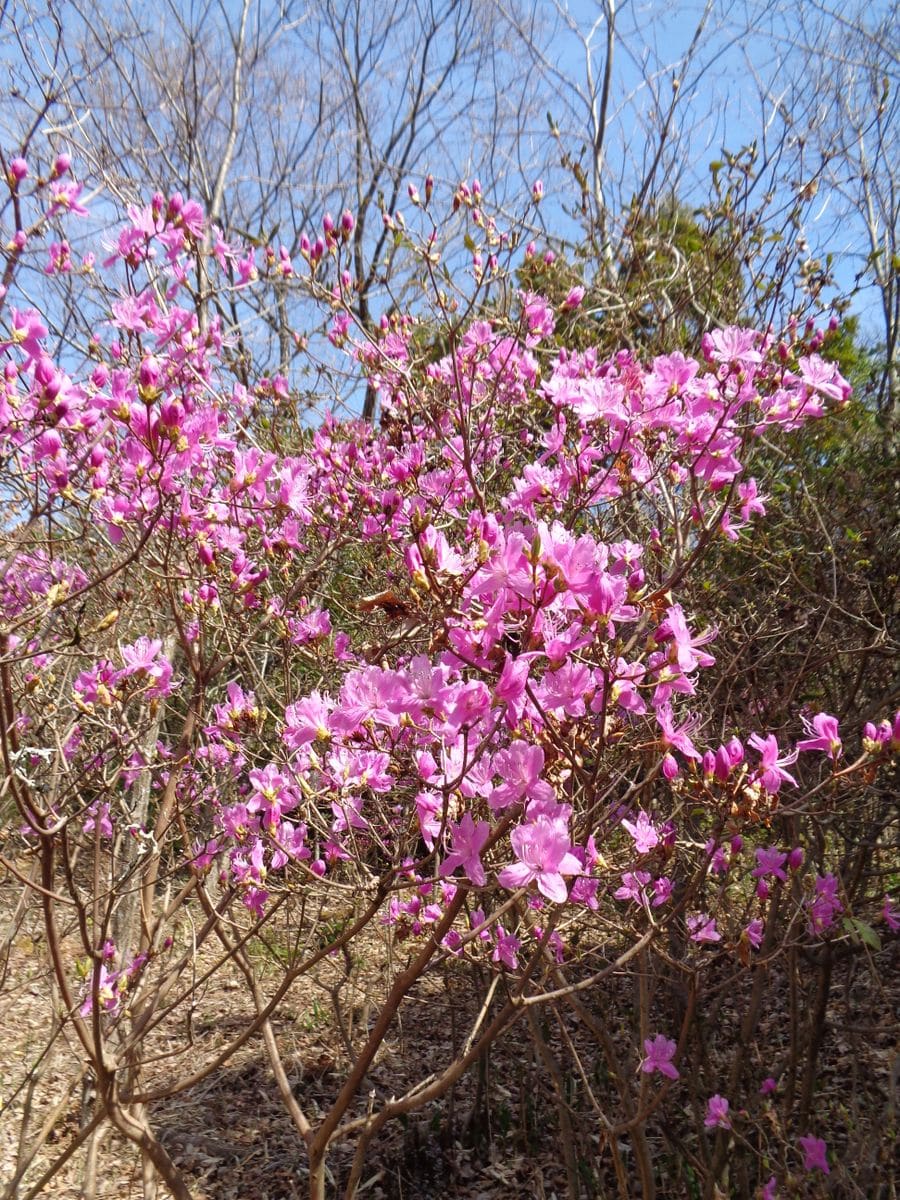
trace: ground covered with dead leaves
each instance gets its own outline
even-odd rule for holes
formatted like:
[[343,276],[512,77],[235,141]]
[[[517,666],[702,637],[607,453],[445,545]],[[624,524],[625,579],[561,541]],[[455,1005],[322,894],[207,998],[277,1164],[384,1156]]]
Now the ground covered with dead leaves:
[[[612,1147],[587,1092],[615,1119],[617,1096],[587,1032],[567,1011],[542,1014],[539,1033],[559,1070],[555,1080],[523,1020],[444,1100],[387,1127],[370,1149],[360,1194],[368,1200],[500,1200],[507,1197],[568,1197],[574,1195],[560,1147],[563,1125],[575,1149],[581,1197],[620,1197],[623,1171],[634,1196],[640,1196],[625,1138]],[[82,1148],[37,1192],[46,1167],[70,1146],[93,1106],[92,1080],[79,1074],[81,1057],[75,1032],[56,1019],[38,914],[18,907],[12,887],[3,894],[0,997],[0,1197],[82,1200],[86,1155]],[[837,958],[830,1001],[820,1033],[816,1112],[826,1114],[833,1173],[814,1182],[798,1177],[784,1195],[891,1200],[896,1195],[892,1151],[896,1128],[897,940],[880,951]],[[199,1200],[285,1200],[307,1196],[306,1156],[274,1083],[258,1036],[194,1088],[152,1107],[152,1124]],[[384,992],[386,933],[374,934],[340,993],[344,1024],[334,1021],[333,987],[346,968],[333,963],[293,986],[273,1023],[293,1091],[313,1119],[325,1111],[339,1090],[348,1039],[357,1048]],[[359,1094],[356,1109],[397,1094],[445,1064],[459,1047],[479,1002],[470,975],[449,959],[420,981],[386,1040]],[[238,972],[227,966],[198,991],[193,1004],[155,1034],[146,1079],[160,1083],[214,1057],[250,1020],[250,1006]],[[648,1135],[661,1200],[699,1197],[696,1142],[678,1117],[700,1101],[687,1093],[649,1120]],[[139,1159],[132,1145],[106,1131],[97,1150],[96,1200],[138,1200],[143,1195]],[[635,1004],[631,982],[613,978],[582,998],[620,1044],[630,1070],[638,1068],[623,1036]],[[774,1061],[789,1052],[787,1009],[805,1001],[775,980],[771,989],[777,1007],[765,1017]],[[740,992],[711,980],[702,1019],[712,1029],[740,1018]],[[354,1146],[337,1143],[328,1159],[335,1186],[348,1175]],[[9,1183],[43,1129],[46,1137],[15,1191]],[[266,978],[266,947],[258,947],[261,978]]]

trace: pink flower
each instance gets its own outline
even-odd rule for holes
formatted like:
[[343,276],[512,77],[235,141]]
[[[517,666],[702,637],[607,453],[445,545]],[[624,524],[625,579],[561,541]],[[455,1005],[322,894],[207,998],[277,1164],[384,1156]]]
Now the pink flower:
[[726,1130],[731,1128],[731,1121],[729,1115],[729,1100],[717,1094],[709,1097],[706,1116],[704,1122],[705,1128],[721,1128]]
[[592,574],[587,587],[587,602],[589,610],[600,618],[597,628],[602,628],[610,638],[616,637],[616,622],[630,622],[638,619],[639,611],[635,605],[627,603],[628,591],[628,582],[624,577],[613,575],[605,571]]
[[771,1076],[764,1079],[759,1090],[760,1094],[766,1096],[774,1093],[777,1089],[777,1083],[774,1077]]
[[757,918],[750,922],[744,930],[744,935],[751,946],[755,949],[759,949],[762,942],[764,931],[764,926],[761,919]]
[[756,347],[761,336],[753,330],[730,326],[723,329],[704,334],[701,342],[704,355],[709,361],[743,366],[752,368],[762,361],[762,355]]
[[783,881],[787,881],[787,876],[783,868],[787,860],[788,855],[774,848],[757,848],[756,853],[757,865],[751,873],[754,878],[762,878],[773,876]]
[[776,795],[784,781],[796,787],[796,780],[783,768],[797,760],[797,749],[779,757],[779,748],[775,736],[770,734],[764,738],[754,733],[748,738],[748,744],[760,753],[761,761],[753,777],[771,794]]
[[696,716],[690,716],[681,727],[676,729],[674,723],[674,716],[671,706],[668,702],[658,708],[656,714],[657,722],[662,733],[661,739],[663,746],[677,749],[685,756],[699,761],[702,757],[695,747],[689,735],[697,726],[700,719]]
[[554,330],[554,323],[552,309],[545,299],[531,293],[521,293],[522,312],[530,334],[534,335],[538,339],[551,336]]
[[885,895],[883,907],[881,911],[882,918],[892,932],[897,932],[900,928],[900,912],[894,909],[892,900],[890,896]]
[[369,823],[361,814],[363,800],[362,796],[349,796],[344,800],[331,802],[331,808],[335,818],[332,824],[332,832],[338,834],[350,829],[365,830],[369,828]]
[[714,776],[721,782],[727,781],[731,771],[743,761],[744,755],[744,749],[739,739],[733,737],[727,745],[720,746],[714,757]]
[[[108,972],[102,963],[96,969],[96,992],[101,1008],[108,1012],[113,1012],[117,1007],[121,998],[121,993],[117,986],[121,972]],[[81,1017],[88,1017],[93,1010],[94,994],[94,984],[92,983],[89,993],[83,1002],[79,1010]]]
[[627,872],[622,875],[622,885],[614,894],[616,899],[633,901],[637,903],[646,903],[646,897],[643,889],[651,880],[651,873],[644,871]]
[[76,215],[85,216],[88,212],[87,208],[79,202],[79,197],[82,191],[82,185],[73,181],[68,183],[58,184],[50,189],[51,206],[48,212],[48,216],[52,216],[63,210],[69,211]]
[[295,750],[316,741],[328,741],[331,736],[329,725],[329,719],[333,704],[331,700],[322,696],[318,691],[313,691],[311,695],[288,706],[285,712],[285,727],[282,739],[288,747]]
[[679,1073],[672,1060],[677,1048],[677,1043],[658,1033],[654,1039],[644,1039],[645,1058],[641,1061],[641,1070],[645,1073],[652,1073],[658,1071],[672,1080],[679,1079]]
[[508,589],[520,596],[527,597],[532,591],[534,586],[531,569],[525,556],[526,544],[524,536],[520,533],[514,532],[499,541],[492,556],[483,566],[471,585],[471,595],[478,597],[487,594],[494,594],[503,589]]
[[812,723],[804,721],[808,733],[814,732],[817,736],[798,741],[796,745],[797,750],[819,750],[825,752],[832,761],[840,757],[842,750],[842,744],[839,734],[839,726],[838,719],[825,713],[820,713],[813,717]]
[[641,811],[638,815],[637,821],[622,820],[622,827],[633,837],[635,844],[635,849],[638,854],[646,854],[659,844],[659,836],[655,827],[645,812]]
[[454,849],[443,862],[439,872],[442,877],[451,874],[460,866],[474,885],[480,887],[485,885],[486,879],[484,868],[480,860],[480,853],[490,834],[490,825],[485,821],[474,822],[471,814],[467,812],[459,823],[451,825]]
[[498,925],[496,931],[496,944],[491,957],[493,962],[502,964],[511,970],[516,970],[518,966],[517,952],[520,947],[520,941],[515,935],[506,933],[502,925]]
[[150,673],[162,648],[162,639],[150,639],[143,635],[133,645],[122,647],[122,657],[125,664],[125,673],[129,675],[133,674]]
[[801,379],[806,386],[839,403],[845,400],[849,393],[849,386],[840,374],[835,364],[825,362],[816,353],[808,356],[801,356],[798,361]]
[[835,917],[843,911],[843,906],[838,894],[838,880],[831,872],[816,879],[814,896],[809,906],[809,914],[808,931],[812,936],[821,935],[833,925]]
[[551,931],[548,936],[545,931],[540,928],[536,927],[533,932],[535,938],[543,942],[546,936],[546,944],[554,957],[556,963],[561,964],[565,961],[565,948],[564,943],[560,935],[557,931]]
[[729,868],[729,862],[724,848],[711,839],[706,845],[705,849],[710,858],[710,871],[715,874],[726,874]]
[[47,336],[48,330],[37,311],[30,308],[22,311],[12,308],[11,313],[12,332],[11,340],[0,342],[0,349],[11,344],[21,348],[29,362],[38,360],[42,353],[41,341]]
[[503,669],[493,689],[494,697],[507,705],[508,710],[506,715],[507,723],[512,727],[522,715],[525,705],[525,692],[528,681],[531,660],[536,656],[532,653],[521,654],[516,659],[507,653]]
[[746,522],[752,514],[766,515],[765,502],[769,497],[758,494],[756,479],[751,478],[738,485],[738,494],[741,500],[741,519]]
[[143,636],[130,646],[123,646],[121,653],[125,665],[118,678],[134,677],[138,682],[148,681],[148,686],[145,695],[150,698],[167,696],[172,689],[172,665],[165,656],[161,640]]
[[721,941],[721,937],[716,928],[716,920],[703,913],[697,913],[687,918],[687,926],[692,940],[699,943],[709,943]]
[[799,1138],[799,1143],[804,1155],[804,1170],[809,1171],[819,1169],[825,1174],[830,1174],[830,1168],[827,1161],[827,1143],[822,1139],[811,1136]]
[[513,740],[507,749],[498,750],[493,759],[493,770],[501,775],[504,782],[494,789],[489,800],[492,809],[498,811],[523,798],[541,803],[547,803],[555,800],[555,793],[551,785],[541,778],[544,765],[544,751],[540,746],[532,745],[520,740]]
[[569,896],[563,876],[580,874],[583,868],[573,853],[565,820],[541,815],[534,822],[516,827],[510,836],[512,847],[519,861],[501,870],[497,876],[501,885],[508,888],[520,888],[536,881],[539,891],[550,900],[557,903],[564,903]]
[[106,801],[101,804],[98,800],[87,809],[87,815],[83,825],[84,833],[94,832],[95,828],[99,830],[99,835],[107,839],[113,836],[113,826],[109,816],[110,806]]
[[715,629],[709,629],[699,635],[693,635],[689,629],[681,604],[675,604],[668,608],[666,618],[659,627],[656,634],[656,641],[661,642],[671,639],[670,654],[682,672],[689,673],[700,667],[709,667],[715,664],[715,658],[699,648],[713,640],[716,635]]
[[273,763],[266,766],[249,771],[249,781],[253,790],[250,798],[247,802],[247,810],[254,813],[261,810],[266,828],[273,833],[285,814],[298,806],[299,799],[292,789],[289,778],[277,769]]
[[292,822],[285,819],[273,835],[277,848],[272,857],[272,869],[278,869],[286,864],[290,860],[304,860],[311,857],[311,853],[305,846],[308,831],[306,825],[302,822],[295,827]]

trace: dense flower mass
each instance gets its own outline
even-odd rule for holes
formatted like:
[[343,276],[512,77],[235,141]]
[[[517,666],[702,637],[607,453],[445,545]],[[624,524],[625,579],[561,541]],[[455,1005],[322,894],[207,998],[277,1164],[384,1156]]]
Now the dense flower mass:
[[[703,675],[716,667],[716,631],[695,619],[681,585],[714,540],[750,537],[766,506],[750,468],[757,439],[800,428],[850,396],[838,369],[802,347],[786,363],[770,333],[729,327],[706,336],[701,359],[569,352],[552,341],[558,313],[544,297],[522,292],[511,315],[476,314],[443,355],[418,361],[412,318],[367,335],[340,296],[321,282],[354,226],[349,212],[302,251],[311,279],[333,306],[332,338],[381,396],[381,429],[328,419],[287,446],[262,434],[287,382],[234,377],[220,314],[195,300],[190,266],[199,259],[230,288],[254,285],[253,249],[228,245],[195,204],[176,195],[133,208],[111,244],[106,269],[128,268],[88,361],[53,357],[47,325],[34,308],[9,306],[1,315],[0,450],[10,510],[0,585],[5,759],[27,846],[65,835],[120,856],[122,837],[141,848],[132,864],[150,898],[161,858],[201,886],[210,876],[258,922],[306,887],[371,896],[383,930],[525,983],[546,960],[549,991],[578,955],[569,931],[617,929],[626,943],[665,935],[687,962],[771,952],[770,929],[789,907],[812,944],[846,935],[840,878],[770,829],[774,818],[819,762],[823,789],[857,770],[876,771],[897,748],[897,719],[866,727],[858,761],[846,759],[856,733],[820,712],[793,746],[783,731],[719,730],[707,720]],[[138,948],[111,971],[98,946],[77,1008],[83,1018],[113,1022],[167,956],[149,912]],[[634,1041],[641,1075],[679,1083],[679,1042],[663,1032]],[[83,213],[79,185],[57,178],[43,195],[43,218]],[[731,1131],[730,1102],[717,1092],[707,1101],[706,1128]],[[806,1170],[829,1171],[822,1141],[801,1137]],[[333,584],[355,569],[367,582],[358,596]],[[295,272],[286,251],[266,268],[284,280]],[[573,314],[585,292],[573,287],[559,309]],[[20,189],[30,172],[14,158],[9,172]],[[57,248],[48,271],[69,269]],[[882,923],[898,926],[888,896]],[[56,530],[52,547],[34,529]]]

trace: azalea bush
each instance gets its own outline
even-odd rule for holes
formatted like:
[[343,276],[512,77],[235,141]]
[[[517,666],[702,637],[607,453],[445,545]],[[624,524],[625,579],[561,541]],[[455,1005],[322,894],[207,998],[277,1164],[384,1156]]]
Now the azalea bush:
[[[665,1194],[667,1173],[687,1195],[815,1195],[833,1171],[878,1170],[877,1112],[830,1141],[841,1117],[818,1093],[831,976],[842,957],[860,958],[876,976],[899,918],[892,904],[889,795],[900,717],[886,711],[860,730],[812,709],[774,731],[757,720],[765,697],[729,706],[711,684],[735,653],[689,604],[720,541],[757,538],[767,501],[751,470],[757,449],[853,401],[839,370],[817,354],[816,331],[729,328],[705,334],[696,358],[560,349],[555,328],[580,320],[580,286],[555,303],[512,286],[513,271],[542,252],[488,216],[478,183],[462,184],[446,207],[467,215],[466,266],[450,274],[431,183],[410,193],[412,219],[385,213],[385,223],[421,261],[422,304],[363,329],[353,319],[352,212],[305,239],[297,263],[274,247],[257,267],[252,249],[229,244],[192,201],[160,196],[129,212],[94,258],[76,255],[56,223],[82,213],[65,157],[43,174],[16,158],[3,162],[14,225],[0,299],[2,486],[5,504],[0,579],[0,682],[5,880],[41,918],[59,1021],[53,1033],[96,1090],[78,1132],[38,1179],[28,1172],[40,1146],[24,1137],[17,1177],[38,1188],[109,1124],[140,1148],[148,1189],[157,1175],[178,1198],[192,1191],[154,1128],[154,1107],[203,1083],[252,1042],[259,1048],[296,1130],[310,1196],[355,1195],[383,1127],[446,1098],[514,1030],[530,1038],[563,1148],[570,1195],[590,1194],[608,1170],[621,1196]],[[321,303],[332,349],[379,400],[381,422],[297,422],[288,379],[252,375],[252,331],[225,324],[244,288],[281,288],[289,281]],[[280,1043],[276,1021],[297,986],[313,978],[327,995],[342,1049],[336,1084],[324,1103],[310,1101]],[[464,995],[452,1041],[387,1081],[378,1064],[410,1004],[441,1005],[431,982]],[[70,344],[27,299],[36,246],[48,274],[101,313],[87,345]],[[236,979],[249,1007],[246,1022],[205,1055],[192,1024],[223,977]],[[834,836],[836,816],[863,802],[880,817],[862,864]],[[332,1173],[328,1155],[349,1144],[352,1157]]]

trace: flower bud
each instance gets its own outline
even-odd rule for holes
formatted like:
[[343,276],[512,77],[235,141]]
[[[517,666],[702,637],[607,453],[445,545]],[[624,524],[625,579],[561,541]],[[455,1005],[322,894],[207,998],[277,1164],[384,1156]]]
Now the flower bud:
[[56,369],[52,361],[47,357],[41,357],[38,361],[35,367],[34,374],[35,383],[39,384],[44,390],[50,387],[56,379]]
[[160,406],[160,420],[163,426],[171,430],[179,430],[185,415],[182,405],[177,400],[168,400]]
[[159,397],[161,390],[159,384],[161,373],[161,367],[159,361],[155,356],[149,355],[142,360],[139,370],[139,394],[144,403],[150,403]]
[[731,763],[727,751],[725,747],[721,747],[715,752],[714,759],[714,772],[715,778],[720,782],[726,782],[731,770]]
[[733,767],[739,764],[744,760],[745,754],[743,743],[734,735],[725,746]]
[[673,781],[679,774],[679,767],[676,759],[670,754],[666,754],[662,763],[662,773],[666,780]]
[[563,309],[571,311],[579,307],[585,295],[585,289],[579,285],[570,290],[563,304]]

